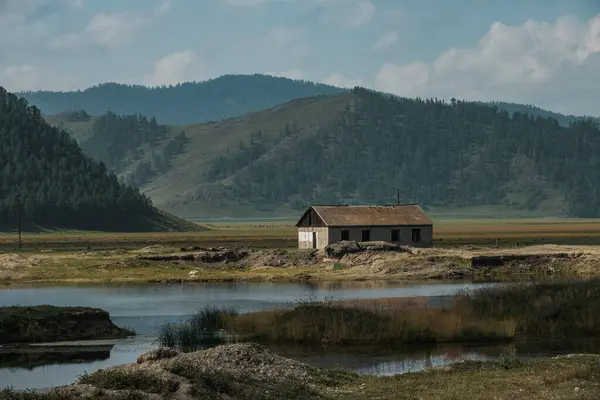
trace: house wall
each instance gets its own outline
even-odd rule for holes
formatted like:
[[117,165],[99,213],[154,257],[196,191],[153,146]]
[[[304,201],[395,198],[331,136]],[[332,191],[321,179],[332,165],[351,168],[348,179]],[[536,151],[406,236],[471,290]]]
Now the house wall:
[[322,248],[326,247],[329,243],[329,232],[328,228],[324,227],[298,227],[298,249],[313,249],[313,232],[316,233],[316,248]]
[[298,225],[300,227],[326,227],[325,223],[322,220],[319,216],[313,209],[309,209],[303,216],[301,220]]
[[[416,247],[431,247],[433,243],[433,227],[429,225],[427,226],[404,226],[350,227],[330,227],[328,235],[329,244],[341,241],[343,229],[349,231],[349,240],[358,242],[362,241],[362,232],[364,228],[370,230],[370,241],[380,241],[391,242],[391,229],[399,229],[399,241],[393,242],[402,245],[408,245]],[[420,242],[412,242],[412,229],[421,229],[420,237]]]

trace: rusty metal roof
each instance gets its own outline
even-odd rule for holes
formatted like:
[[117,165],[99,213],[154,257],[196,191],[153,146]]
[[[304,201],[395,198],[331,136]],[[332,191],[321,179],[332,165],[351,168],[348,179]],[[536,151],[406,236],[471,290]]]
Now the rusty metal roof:
[[390,206],[312,206],[312,208],[321,218],[326,226],[371,226],[382,225],[387,226],[410,225],[432,225],[433,223],[425,214],[423,210],[417,205],[394,205]]

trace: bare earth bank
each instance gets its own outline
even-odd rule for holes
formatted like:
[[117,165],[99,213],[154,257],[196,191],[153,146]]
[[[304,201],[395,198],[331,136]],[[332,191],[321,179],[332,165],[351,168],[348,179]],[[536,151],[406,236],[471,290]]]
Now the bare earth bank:
[[153,246],[133,251],[119,250],[106,251],[46,252],[0,255],[0,283],[75,282],[148,282],[293,281],[384,280],[470,279],[474,277],[538,275],[569,275],[596,276],[600,274],[600,246],[586,246],[545,245],[504,249],[464,247],[423,249],[395,246],[384,243],[366,243],[346,242],[323,250],[212,248],[175,249]]

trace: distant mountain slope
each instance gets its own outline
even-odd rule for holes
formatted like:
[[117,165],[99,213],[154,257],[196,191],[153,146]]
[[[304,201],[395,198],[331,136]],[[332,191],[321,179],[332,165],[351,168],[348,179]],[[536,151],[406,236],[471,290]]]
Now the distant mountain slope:
[[[504,102],[492,102],[487,104],[507,110],[511,114],[516,112],[527,113],[533,116],[539,116],[545,118],[555,118],[561,126],[568,127],[571,122],[581,119],[583,116],[567,115],[543,109],[534,105],[529,105]],[[596,116],[592,118],[599,120]]]
[[98,116],[92,116],[82,110],[45,117],[47,121],[60,129],[65,129],[78,143],[86,155],[99,162],[103,162],[111,172],[115,173],[127,184],[137,187],[147,182],[156,175],[169,171],[171,164],[171,158],[184,150],[187,139],[184,131],[158,124],[154,117],[149,118],[142,115],[118,115],[111,112]]
[[159,211],[153,207],[149,198],[130,187],[120,184],[115,175],[108,173],[104,164],[98,163],[85,156],[74,140],[65,132],[52,127],[43,120],[39,109],[28,106],[27,102],[0,88],[0,229],[14,229],[18,194],[22,207],[23,224],[26,229],[56,228],[131,231],[144,231],[196,229],[194,225]]
[[400,189],[404,200],[434,207],[455,207],[485,205],[501,205],[520,210],[537,210],[546,215],[600,216],[600,131],[596,120],[577,119],[571,128],[561,127],[555,119],[536,117],[518,112],[511,113],[489,105],[459,101],[452,105],[438,101],[401,99],[362,89],[336,95],[298,100],[267,110],[222,122],[186,127],[189,140],[188,150],[173,159],[173,169],[144,187],[144,191],[161,205],[180,214],[197,216],[242,215],[254,212],[268,213],[305,207],[308,203],[394,203],[396,187]]
[[225,75],[218,78],[196,83],[185,83],[174,86],[153,88],[107,83],[81,91],[65,92],[52,92],[46,91],[18,93],[47,115],[59,114],[67,111],[84,110],[91,115],[100,115],[110,111],[120,114],[140,114],[154,117],[162,124],[180,125],[214,121],[239,116],[271,107],[298,98],[339,93],[342,89],[322,84],[264,75]]

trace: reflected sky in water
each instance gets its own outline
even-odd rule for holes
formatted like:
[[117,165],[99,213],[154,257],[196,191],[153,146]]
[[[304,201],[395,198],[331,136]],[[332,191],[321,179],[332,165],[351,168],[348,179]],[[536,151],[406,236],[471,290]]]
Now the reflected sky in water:
[[[166,284],[74,286],[60,287],[33,287],[25,288],[5,287],[0,290],[0,306],[52,304],[58,306],[87,306],[101,308],[109,312],[114,323],[120,326],[133,329],[139,334],[136,338],[118,341],[111,351],[109,359],[73,364],[57,364],[38,367],[31,370],[15,368],[0,368],[0,387],[13,386],[17,389],[40,388],[70,384],[81,374],[114,365],[135,362],[138,355],[150,349],[153,343],[156,327],[164,323],[177,321],[185,319],[201,308],[211,305],[236,307],[243,312],[274,308],[287,305],[299,299],[322,299],[326,297],[337,299],[428,296],[449,296],[460,290],[485,286],[490,284],[453,283],[447,284],[412,284],[388,282],[336,283],[306,284],[237,283],[219,284]],[[361,368],[370,368],[366,363]]]

